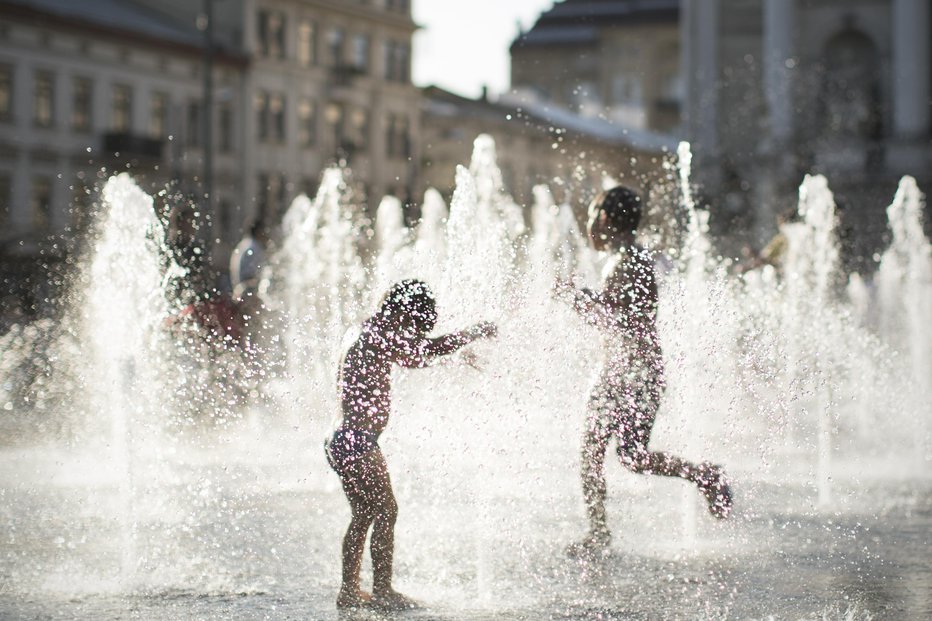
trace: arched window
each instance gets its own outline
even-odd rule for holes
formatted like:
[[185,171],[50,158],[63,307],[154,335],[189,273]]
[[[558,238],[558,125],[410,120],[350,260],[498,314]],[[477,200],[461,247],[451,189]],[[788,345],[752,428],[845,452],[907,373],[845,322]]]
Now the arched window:
[[824,136],[834,138],[858,138],[868,140],[878,140],[884,135],[880,79],[880,62],[875,44],[868,36],[852,27],[833,36],[826,45],[824,53],[824,72],[822,81],[820,125]]

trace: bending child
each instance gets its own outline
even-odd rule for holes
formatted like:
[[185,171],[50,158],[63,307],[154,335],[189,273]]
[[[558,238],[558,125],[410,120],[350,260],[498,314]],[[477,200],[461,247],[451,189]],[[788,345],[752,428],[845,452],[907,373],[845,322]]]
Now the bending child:
[[641,197],[628,187],[618,186],[597,196],[589,207],[588,235],[594,250],[613,253],[606,267],[602,292],[574,288],[570,283],[558,283],[558,295],[567,298],[587,322],[601,329],[607,359],[589,399],[587,424],[582,447],[582,484],[589,522],[589,533],[583,541],[570,547],[570,552],[576,554],[589,552],[606,547],[611,542],[605,511],[606,486],[604,471],[605,454],[611,438],[617,438],[617,454],[622,464],[632,472],[683,478],[696,484],[706,500],[711,514],[719,518],[727,518],[732,506],[732,494],[721,468],[710,463],[694,464],[671,454],[649,450],[648,443],[665,384],[663,359],[656,323],[658,296],[651,253],[635,241],[642,210]]
[[[342,544],[342,585],[337,600],[337,608],[350,608],[370,604],[387,609],[416,608],[416,603],[392,589],[392,566],[397,508],[386,463],[378,444],[378,437],[386,427],[391,409],[391,373],[393,365],[411,368],[426,366],[438,357],[450,354],[479,338],[496,336],[497,327],[485,321],[466,330],[434,338],[427,337],[437,322],[435,298],[427,285],[417,280],[406,280],[393,286],[384,297],[376,313],[363,323],[360,335],[347,351],[340,367],[339,386],[341,392],[342,422],[324,446],[328,462],[339,476],[351,508],[352,517]],[[367,532],[372,525],[371,554],[373,566],[373,594],[369,595],[360,589],[360,569]]]

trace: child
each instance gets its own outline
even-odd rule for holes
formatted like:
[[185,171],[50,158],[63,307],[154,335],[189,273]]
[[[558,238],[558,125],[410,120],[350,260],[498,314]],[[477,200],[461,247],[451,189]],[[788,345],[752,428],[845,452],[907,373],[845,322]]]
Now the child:
[[730,513],[732,502],[730,489],[720,467],[707,463],[696,465],[673,455],[648,450],[650,435],[665,384],[663,358],[656,325],[658,296],[651,255],[635,240],[642,210],[641,196],[629,188],[618,186],[597,196],[589,207],[588,234],[594,250],[614,253],[605,270],[603,291],[597,292],[586,289],[577,290],[568,283],[558,283],[557,293],[571,300],[575,309],[590,323],[601,329],[607,356],[599,380],[590,396],[589,411],[582,452],[582,484],[590,526],[589,536],[569,549],[572,554],[588,553],[606,547],[610,540],[605,511],[606,486],[603,468],[607,446],[613,436],[618,439],[617,454],[624,466],[636,473],[681,477],[698,485],[713,516],[724,519]]
[[[394,364],[409,368],[426,366],[439,356],[450,354],[478,338],[496,336],[497,327],[485,321],[466,330],[430,339],[426,335],[434,328],[437,316],[434,296],[426,284],[417,280],[405,280],[389,289],[376,313],[363,324],[359,336],[347,351],[340,368],[339,386],[342,400],[342,422],[325,446],[328,462],[340,477],[343,488],[351,507],[352,517],[342,544],[342,585],[337,600],[337,608],[357,607],[369,603],[385,609],[403,609],[417,607],[413,601],[393,590],[391,583],[395,524],[397,509],[385,460],[377,442],[388,421],[391,408],[391,372]],[[360,590],[360,568],[367,532],[373,526],[371,549],[373,568],[373,592],[371,596]]]

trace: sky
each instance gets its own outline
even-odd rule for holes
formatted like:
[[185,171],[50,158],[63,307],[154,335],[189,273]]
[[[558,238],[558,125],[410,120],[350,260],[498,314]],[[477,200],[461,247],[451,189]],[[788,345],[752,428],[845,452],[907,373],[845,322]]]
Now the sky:
[[458,0],[413,0],[412,9],[415,22],[422,28],[414,36],[413,63],[413,82],[419,86],[436,85],[464,96],[478,97],[481,93],[483,85],[487,85],[492,96],[508,91],[510,80],[510,57],[508,49],[518,32],[518,22],[527,30],[534,24],[538,16],[554,4],[554,0],[472,0],[465,2]]

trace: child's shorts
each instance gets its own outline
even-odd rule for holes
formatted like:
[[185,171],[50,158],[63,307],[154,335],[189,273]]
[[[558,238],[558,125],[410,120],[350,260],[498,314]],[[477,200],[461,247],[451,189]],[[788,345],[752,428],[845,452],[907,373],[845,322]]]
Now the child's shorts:
[[593,434],[601,441],[607,441],[612,435],[618,438],[618,455],[623,456],[646,452],[652,429],[660,403],[663,387],[660,383],[647,382],[637,385],[602,382],[595,387],[590,396],[589,403],[588,433]]
[[324,450],[329,464],[338,475],[343,476],[347,466],[363,455],[378,448],[378,435],[368,431],[341,427],[335,431],[333,435],[324,442]]

